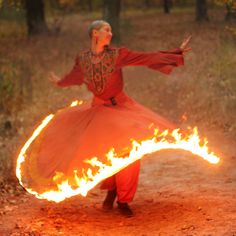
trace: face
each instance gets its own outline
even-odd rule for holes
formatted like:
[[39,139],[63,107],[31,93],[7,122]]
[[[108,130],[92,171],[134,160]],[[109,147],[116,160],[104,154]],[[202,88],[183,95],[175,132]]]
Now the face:
[[94,30],[94,37],[96,37],[99,44],[104,45],[109,45],[112,37],[112,30],[110,25],[109,24],[105,24],[98,30]]

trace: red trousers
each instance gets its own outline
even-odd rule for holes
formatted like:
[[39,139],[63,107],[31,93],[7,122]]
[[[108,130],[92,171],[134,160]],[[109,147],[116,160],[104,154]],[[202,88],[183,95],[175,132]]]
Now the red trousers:
[[125,202],[130,202],[133,200],[136,190],[137,190],[138,180],[140,169],[140,160],[138,160],[122,170],[116,174],[110,177],[103,181],[100,188],[102,189],[113,190],[116,188],[118,200],[118,202],[124,203]]

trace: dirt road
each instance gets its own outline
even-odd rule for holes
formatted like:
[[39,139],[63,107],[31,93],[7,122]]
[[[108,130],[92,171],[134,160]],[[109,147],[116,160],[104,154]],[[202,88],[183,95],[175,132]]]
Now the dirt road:
[[98,187],[92,190],[86,198],[77,196],[58,204],[53,203],[43,200],[39,200],[23,191],[19,191],[19,195],[17,197],[14,192],[10,197],[5,195],[6,199],[2,199],[3,205],[0,209],[0,235],[4,236],[31,235],[53,236],[60,235],[72,236],[77,235],[157,235],[208,235],[231,236],[236,235],[236,172],[235,168],[236,161],[236,157],[232,155],[233,149],[232,144],[226,143],[221,143],[223,159],[219,165],[211,165],[197,157],[185,152],[179,151],[170,151],[160,152],[147,157],[142,160],[142,166],[138,190],[134,200],[131,205],[134,212],[135,216],[131,218],[125,218],[119,214],[116,205],[112,212],[108,213],[101,210],[101,203],[105,194]]

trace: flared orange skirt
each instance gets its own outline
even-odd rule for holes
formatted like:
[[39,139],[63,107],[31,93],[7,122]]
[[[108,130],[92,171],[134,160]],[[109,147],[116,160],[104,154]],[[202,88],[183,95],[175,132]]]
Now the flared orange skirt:
[[167,129],[171,130],[175,128],[175,125],[159,115],[139,104],[122,92],[116,98],[117,105],[113,105],[108,101],[101,100],[95,97],[91,102],[86,102],[81,105],[65,108],[58,111],[48,125],[44,128],[40,134],[29,147],[26,153],[27,158],[22,165],[22,179],[26,187],[41,192],[47,191],[50,185],[56,185],[52,180],[56,173],[62,173],[67,176],[71,176],[77,169],[77,175],[82,177],[84,169],[92,167],[84,161],[96,156],[101,162],[106,162],[105,154],[109,152],[112,147],[121,156],[127,153],[131,147],[131,141],[134,140],[138,141],[149,138],[153,136],[153,127],[157,128],[161,130]]

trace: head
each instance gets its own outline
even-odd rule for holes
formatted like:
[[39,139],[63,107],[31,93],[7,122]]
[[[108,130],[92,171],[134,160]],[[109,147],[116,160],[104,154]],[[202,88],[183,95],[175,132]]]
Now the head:
[[96,44],[100,44],[104,46],[109,45],[112,37],[112,30],[110,25],[108,22],[101,20],[95,20],[97,21],[93,21],[89,27],[88,30],[89,35],[92,42],[94,41]]

